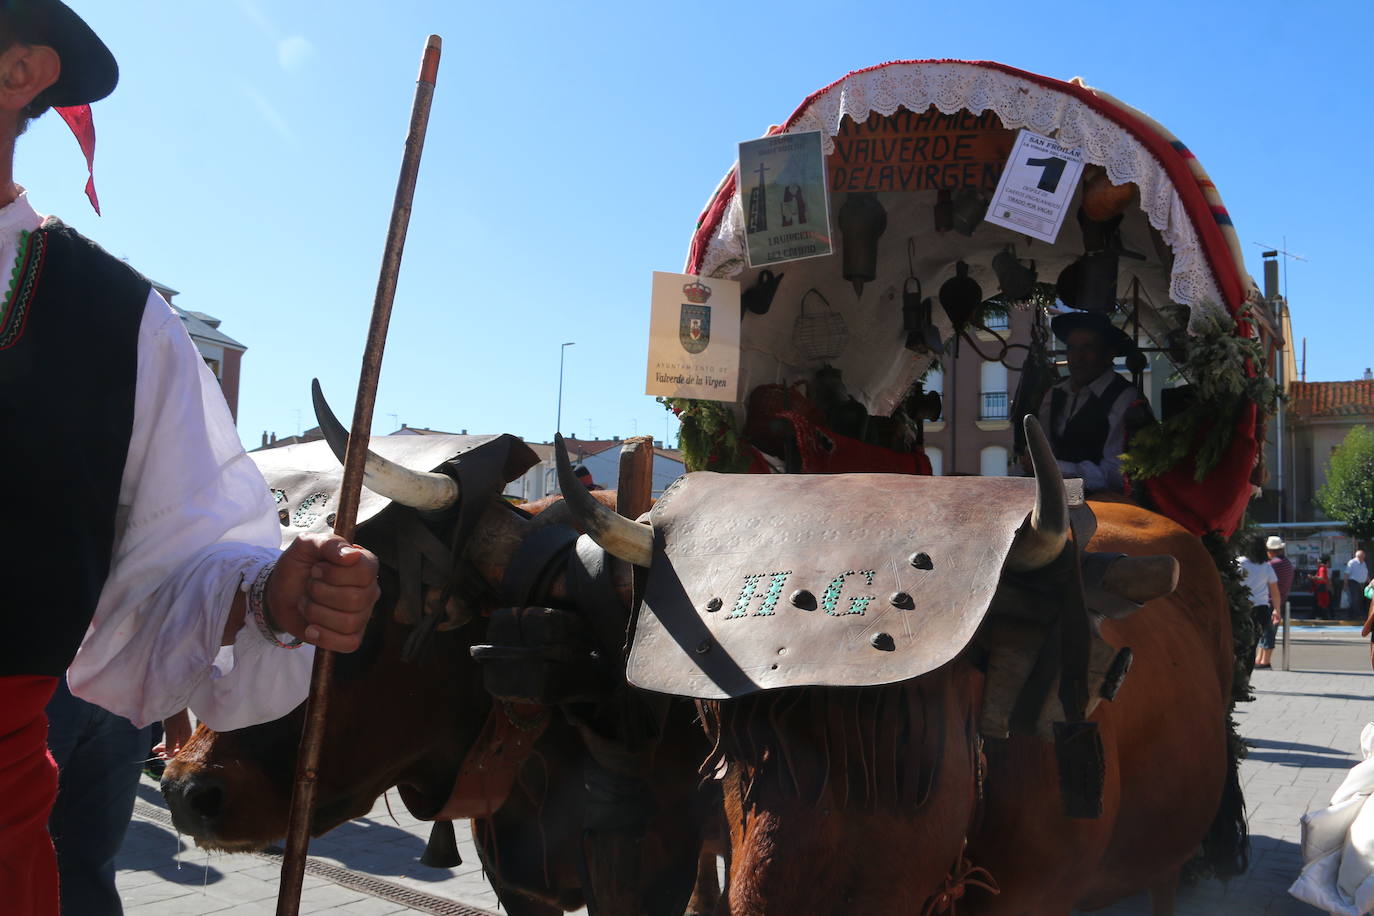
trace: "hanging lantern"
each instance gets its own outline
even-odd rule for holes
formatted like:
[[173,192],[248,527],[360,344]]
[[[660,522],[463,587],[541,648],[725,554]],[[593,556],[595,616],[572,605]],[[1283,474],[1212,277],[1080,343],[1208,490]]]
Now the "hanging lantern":
[[874,193],[864,192],[849,193],[838,213],[838,226],[843,238],[843,278],[852,282],[856,295],[861,295],[864,284],[875,279],[878,242],[887,225],[887,213]]
[[[801,312],[794,322],[793,341],[800,354],[809,361],[826,361],[837,359],[843,352],[847,344],[848,336],[847,327],[843,315],[831,308],[828,302],[820,292],[813,288],[803,295],[801,302]],[[812,311],[808,312],[808,300],[812,297],[818,299],[820,304],[812,306]]]
[[923,297],[921,284],[918,278],[912,276],[907,279],[903,292],[903,328],[906,333],[905,347],[917,353],[942,353],[944,348],[938,330],[933,321],[933,303],[931,297]]
[[933,321],[933,306],[931,297],[924,297],[921,283],[915,272],[916,250],[915,237],[908,237],[907,249],[909,274],[904,284],[902,298],[903,328],[906,333],[905,347],[917,353],[943,353],[944,347],[939,332]]

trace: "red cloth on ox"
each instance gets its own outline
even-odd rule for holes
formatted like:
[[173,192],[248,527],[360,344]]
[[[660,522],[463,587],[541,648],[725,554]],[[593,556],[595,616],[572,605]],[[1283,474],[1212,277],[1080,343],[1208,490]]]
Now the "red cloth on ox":
[[35,676],[0,677],[0,899],[5,913],[14,916],[59,916],[59,889],[55,854],[46,824],[56,797],[58,779],[56,766],[47,749],[47,721],[44,710],[56,687],[56,678]]
[[[1195,469],[1194,457],[1190,456],[1172,470],[1144,482],[1149,497],[1160,512],[1177,522],[1192,533],[1199,536],[1215,529],[1228,539],[1239,525],[1252,493],[1248,483],[1258,450],[1256,435],[1256,407],[1250,403],[1243,409],[1234,429],[1232,441],[1215,468],[1200,482],[1194,479]],[[1234,485],[1231,481],[1247,481],[1245,486]]]

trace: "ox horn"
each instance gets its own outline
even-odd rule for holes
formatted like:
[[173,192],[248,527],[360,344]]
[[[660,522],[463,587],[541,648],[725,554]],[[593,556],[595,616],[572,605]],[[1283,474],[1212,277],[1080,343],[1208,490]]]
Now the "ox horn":
[[[364,485],[370,490],[399,504],[422,510],[441,510],[456,504],[461,494],[459,483],[445,474],[415,471],[388,460],[368,450],[364,474]],[[343,464],[349,435],[326,402],[319,382],[316,378],[312,383],[312,398],[318,424],[325,439],[341,464]]]
[[1177,586],[1180,572],[1180,565],[1175,557],[1168,555],[1152,555],[1140,557],[1120,557],[1109,565],[1102,579],[1101,588],[1118,597],[1140,604],[1171,594]]
[[1006,567],[1014,572],[1026,572],[1043,568],[1058,558],[1067,541],[1070,527],[1067,494],[1063,478],[1048,441],[1038,421],[1033,414],[1027,414],[1024,420],[1025,435],[1037,485],[1036,501],[1030,517],[1030,523],[1019,532],[1007,560]]
[[625,518],[596,500],[582,483],[574,476],[570,460],[561,433],[554,437],[557,468],[560,487],[576,521],[597,544],[612,555],[636,566],[648,568],[651,564],[653,535],[650,527]]

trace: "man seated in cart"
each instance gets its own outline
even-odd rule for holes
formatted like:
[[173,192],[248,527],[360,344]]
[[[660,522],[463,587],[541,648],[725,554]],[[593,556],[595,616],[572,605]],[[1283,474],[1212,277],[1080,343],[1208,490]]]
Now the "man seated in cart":
[[1076,311],[1057,315],[1051,320],[1051,330],[1066,347],[1069,377],[1048,390],[1036,415],[1048,435],[1063,476],[1081,478],[1086,491],[1124,491],[1120,456],[1125,449],[1130,431],[1150,420],[1150,408],[1137,388],[1113,370],[1113,360],[1130,346],[1130,338],[1101,313]]

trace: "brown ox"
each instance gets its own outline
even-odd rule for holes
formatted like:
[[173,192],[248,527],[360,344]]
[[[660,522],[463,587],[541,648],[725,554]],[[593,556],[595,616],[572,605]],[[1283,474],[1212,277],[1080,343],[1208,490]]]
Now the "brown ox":
[[901,685],[845,691],[810,689],[703,704],[729,767],[724,789],[732,852],[728,913],[846,912],[880,914],[941,912],[941,893],[957,898],[959,914],[1067,914],[1075,907],[1091,909],[1149,888],[1157,915],[1170,913],[1179,871],[1217,821],[1219,865],[1235,853],[1238,794],[1221,803],[1228,776],[1226,713],[1230,691],[1231,637],[1220,585],[1210,557],[1197,540],[1167,520],[1129,504],[1094,504],[1101,525],[1092,547],[1131,554],[1170,553],[1181,562],[1179,589],[1132,616],[1103,622],[1103,636],[1134,651],[1134,664],[1120,693],[1092,716],[1101,729],[1106,765],[1102,815],[1095,819],[1066,818],[1060,801],[1054,746],[1032,736],[979,741],[977,729],[983,678],[976,646],[932,674]]
[[[628,805],[641,822],[629,843],[636,855],[610,866],[598,860],[627,846],[584,841],[584,832],[594,830],[587,788],[588,775],[599,770],[584,740],[608,705],[604,698],[582,696],[567,707],[568,716],[538,709],[549,722],[507,795],[497,793],[486,816],[473,819],[474,840],[493,884],[509,913],[539,916],[589,905],[601,911],[682,914],[696,876],[703,827],[715,829],[720,804],[703,797],[695,770],[707,747],[689,702],[665,702],[657,753],[640,764],[645,794]],[[433,632],[414,659],[403,658],[405,644],[414,634],[413,615],[396,614],[401,592],[395,565],[383,562],[381,600],[359,652],[337,658],[312,833],[318,835],[369,811],[383,792],[395,785],[413,814],[432,818],[445,805],[466,756],[477,746],[488,715],[504,716],[509,707],[493,703],[470,649],[487,640],[487,614],[500,603],[492,585],[480,599],[446,605],[456,627]],[[204,847],[234,851],[258,848],[283,837],[304,708],[300,708],[277,721],[222,734],[201,727],[166,772],[162,785],[178,829]],[[455,588],[482,595],[481,579],[500,585],[500,559],[536,532],[569,521],[562,504],[542,512],[553,500],[532,506],[534,518],[493,497],[471,546],[479,581],[463,580],[455,569]],[[415,510],[397,504],[359,528],[357,539],[387,559],[398,524]],[[422,516],[441,539],[450,533],[455,519],[442,513]],[[550,604],[566,603],[566,584],[556,576],[544,593]],[[426,604],[439,605],[442,589],[427,588]],[[597,495],[614,506],[614,492]],[[417,504],[434,502],[422,493]]]
[[[660,501],[652,538],[583,503],[579,511],[598,515],[626,560],[651,568],[630,662],[630,680],[640,683],[675,664],[683,694],[696,696],[715,749],[706,769],[725,763],[724,796],[732,860],[723,912],[733,916],[769,913],[943,913],[1060,916],[1149,889],[1156,914],[1170,914],[1181,867],[1200,847],[1222,877],[1244,869],[1247,855],[1243,808],[1226,731],[1233,662],[1229,618],[1218,574],[1203,544],[1168,520],[1130,504],[1097,501],[1093,551],[1124,554],[1098,582],[1110,595],[1146,604],[1138,613],[1098,621],[1103,639],[1134,650],[1134,665],[1121,693],[1091,714],[1101,741],[1099,815],[1067,817],[1066,804],[1096,780],[1058,759],[1056,744],[1030,733],[984,738],[980,732],[999,624],[1028,603],[1069,609],[1080,556],[1070,539],[1065,489],[1037,423],[1027,418],[1039,494],[1030,523],[1022,527],[998,577],[987,617],[973,640],[956,644],[948,661],[913,679],[893,683],[857,671],[828,669],[824,652],[805,658],[804,678],[826,669],[839,682],[882,686],[757,688],[790,656],[804,650],[802,627],[830,625],[836,652],[842,634],[891,653],[894,640],[869,620],[880,595],[860,596],[849,631],[836,630],[839,587],[857,566],[835,578],[830,611],[817,611],[811,591],[795,591],[789,608],[783,583],[805,555],[786,546],[760,566],[749,550],[772,551],[771,539],[798,531],[846,505],[823,494],[844,492],[845,483],[799,483],[767,490],[820,499],[822,507],[771,526],[773,509],[750,506],[748,485],[706,478]],[[733,571],[749,570],[736,603],[716,597]],[[727,642],[746,628],[730,621],[762,618],[763,637]],[[927,541],[958,551],[959,531],[923,532]],[[673,574],[659,579],[664,607],[654,608],[654,575],[662,562]],[[856,562],[902,567],[906,558],[883,555]],[[680,529],[689,544],[673,561],[672,541]],[[894,592],[893,607],[913,606],[906,592]]]

